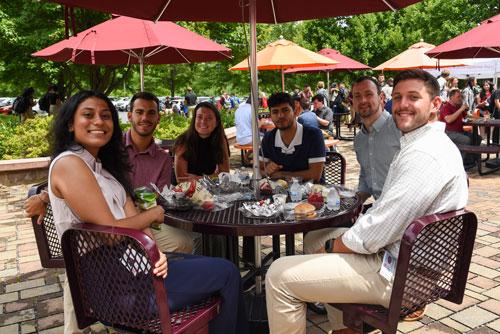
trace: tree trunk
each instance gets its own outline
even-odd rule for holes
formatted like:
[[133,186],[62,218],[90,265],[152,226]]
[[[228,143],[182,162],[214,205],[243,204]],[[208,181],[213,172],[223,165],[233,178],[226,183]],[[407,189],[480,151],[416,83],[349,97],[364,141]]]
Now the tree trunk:
[[170,84],[171,97],[175,96],[175,81],[176,71],[176,67],[175,65],[171,65],[170,72],[170,79],[169,77]]

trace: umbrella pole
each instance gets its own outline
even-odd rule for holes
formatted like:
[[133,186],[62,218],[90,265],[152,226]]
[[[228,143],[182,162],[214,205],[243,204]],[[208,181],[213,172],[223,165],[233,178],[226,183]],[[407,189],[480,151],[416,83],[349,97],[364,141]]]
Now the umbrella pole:
[[286,91],[285,90],[285,80],[284,71],[283,67],[281,67],[281,71],[282,87],[282,92]]
[[330,71],[326,71],[327,75],[327,90],[329,96],[330,94]]
[[141,57],[139,57],[140,75],[140,87],[142,93],[144,90],[144,59],[141,55]]
[[253,179],[256,180],[260,179],[259,158],[259,147],[260,141],[258,129],[258,112],[259,108],[258,97],[258,77],[256,59],[256,50],[257,46],[256,35],[256,0],[250,0],[249,14],[250,26],[250,64],[251,86],[252,110],[253,110],[252,125],[252,137],[253,159]]

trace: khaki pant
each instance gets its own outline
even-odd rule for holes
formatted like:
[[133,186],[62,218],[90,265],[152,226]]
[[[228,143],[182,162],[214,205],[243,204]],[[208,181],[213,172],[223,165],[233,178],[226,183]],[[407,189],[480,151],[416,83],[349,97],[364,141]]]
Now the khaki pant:
[[181,229],[164,224],[160,224],[160,230],[151,229],[158,248],[163,252],[170,252],[187,253],[189,254],[193,252],[193,240],[196,236],[196,233],[192,233]]
[[64,334],[81,334],[85,331],[78,328],[76,317],[72,300],[71,293],[67,277],[63,285],[64,320]]
[[31,119],[35,117],[34,116],[33,112],[31,108],[24,113],[20,114],[20,120],[23,124],[27,119]]
[[335,239],[344,233],[349,229],[347,228],[324,228],[326,229],[315,230],[311,231],[304,235],[303,248],[304,254],[312,254],[317,253],[317,251],[324,248],[326,241],[333,239]]
[[[272,264],[266,276],[266,299],[269,324],[271,334],[306,334],[306,302],[339,303],[361,303],[378,304],[388,308],[391,292],[393,286],[378,274],[383,258],[376,254],[369,255],[353,254],[318,254],[314,255],[291,256],[279,259]],[[333,330],[344,329],[341,312],[327,305],[328,316]]]
[[60,108],[59,105],[50,105],[48,114],[51,115],[56,116]]

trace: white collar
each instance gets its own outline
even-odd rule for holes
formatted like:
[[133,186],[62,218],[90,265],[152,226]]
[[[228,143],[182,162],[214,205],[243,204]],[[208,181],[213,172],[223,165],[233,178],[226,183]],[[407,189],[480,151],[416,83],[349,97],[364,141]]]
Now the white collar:
[[430,127],[436,130],[443,132],[445,131],[446,124],[445,122],[437,121],[438,120],[428,123]]
[[296,122],[297,127],[295,135],[290,144],[288,147],[283,143],[280,133],[280,130],[277,130],[275,136],[275,147],[277,147],[281,148],[282,153],[287,154],[293,154],[295,151],[295,146],[298,146],[302,144],[303,132],[303,127],[301,123]]

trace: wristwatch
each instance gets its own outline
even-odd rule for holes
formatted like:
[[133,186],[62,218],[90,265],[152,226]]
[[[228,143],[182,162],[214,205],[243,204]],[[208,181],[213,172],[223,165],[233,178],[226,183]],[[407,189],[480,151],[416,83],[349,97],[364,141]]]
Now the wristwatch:
[[334,241],[336,240],[332,239],[330,239],[325,242],[325,251],[328,253],[332,253],[333,251],[334,245]]

